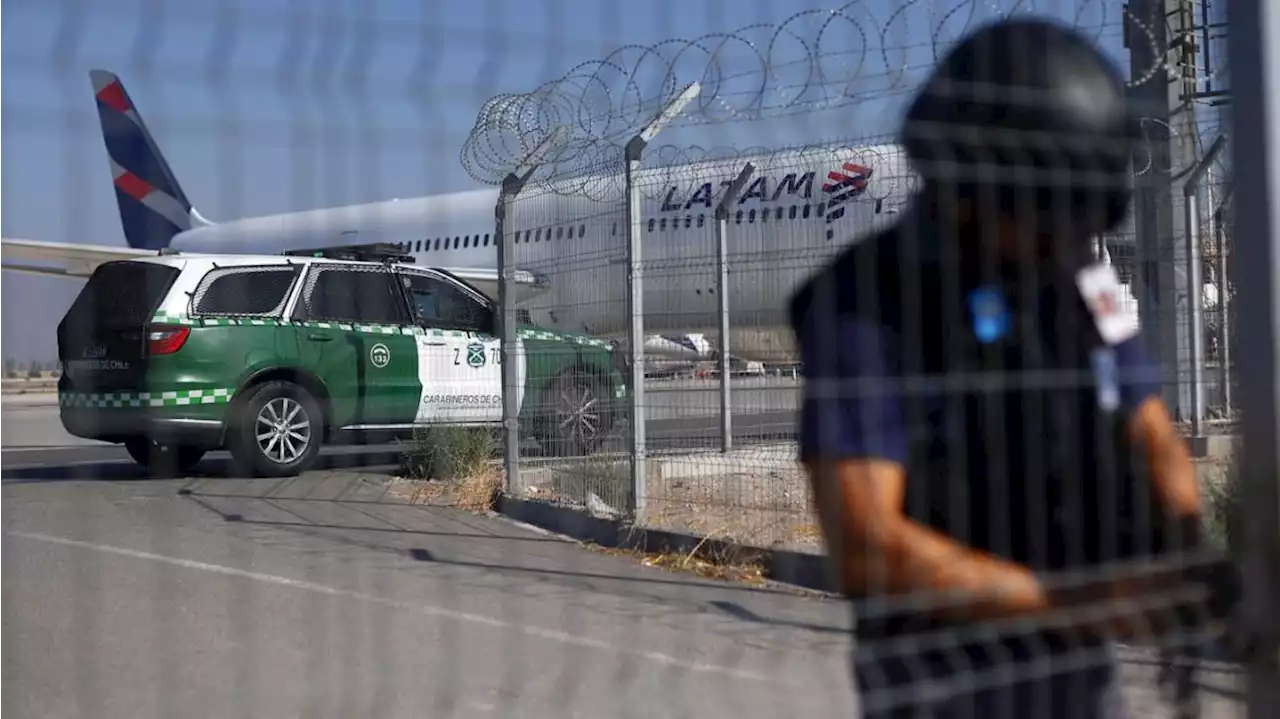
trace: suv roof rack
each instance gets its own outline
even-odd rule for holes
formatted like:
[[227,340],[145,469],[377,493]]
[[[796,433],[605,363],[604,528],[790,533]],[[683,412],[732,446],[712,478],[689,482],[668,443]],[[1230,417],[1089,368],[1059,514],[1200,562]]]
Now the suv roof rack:
[[400,262],[413,263],[412,255],[407,255],[402,247],[393,243],[371,243],[369,244],[327,247],[308,249],[285,250],[280,254],[288,256],[301,256],[350,261],[379,262],[389,263]]

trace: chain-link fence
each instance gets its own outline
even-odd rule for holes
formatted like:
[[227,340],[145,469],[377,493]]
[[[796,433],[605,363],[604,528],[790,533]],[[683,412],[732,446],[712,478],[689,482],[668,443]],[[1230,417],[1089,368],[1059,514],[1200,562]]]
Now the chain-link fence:
[[[23,4],[7,14],[5,121],[5,269],[5,331],[7,368],[58,359],[53,377],[5,377],[6,618],[14,715],[240,713],[481,716],[834,714],[1070,674],[1045,695],[1015,697],[1030,717],[1088,702],[1115,661],[1114,688],[1136,716],[1243,716],[1247,683],[1203,601],[1173,586],[1140,602],[1145,626],[1110,601],[1087,605],[1125,639],[1117,645],[982,623],[998,645],[920,620],[874,581],[854,607],[861,634],[850,643],[848,603],[828,596],[851,574],[831,510],[841,501],[800,462],[841,432],[882,444],[902,415],[920,414],[898,439],[937,444],[922,464],[906,453],[906,512],[918,523],[1035,570],[1054,597],[1078,599],[1077,565],[1102,564],[1136,583],[1169,564],[1184,574],[1264,550],[1243,544],[1238,462],[1240,321],[1233,274],[1234,176],[1225,6],[1218,2],[981,2],[952,1],[743,8],[504,3],[332,8],[147,3],[118,15],[79,3]],[[1100,446],[1104,428],[1076,399],[1111,401],[1067,370],[1103,371],[1069,342],[1045,345],[1082,361],[993,358],[974,319],[984,295],[956,290],[968,275],[951,266],[908,287],[923,242],[910,232],[936,167],[909,157],[899,121],[931,72],[960,39],[994,20],[1045,15],[1083,34],[1121,68],[1139,131],[1124,180],[1135,196],[1122,222],[1088,237],[1089,261],[1115,272],[1115,312],[1132,320],[1159,371],[1151,380],[1180,436],[1149,462],[1161,492],[1183,477],[1177,446],[1190,447],[1210,548],[1175,546],[1186,527],[1167,528]],[[834,294],[869,288],[858,306],[898,333],[897,365],[868,368],[857,392],[811,358],[871,352],[838,345],[845,324],[822,325],[806,351],[792,299],[836,262]],[[893,663],[869,633],[914,637],[913,659]],[[847,252],[902,231],[894,261]],[[1017,385],[1017,407],[974,395]],[[883,294],[907,288],[929,308]],[[970,399],[949,405],[935,380]],[[132,39],[128,57],[100,37]],[[147,276],[107,287],[113,271]],[[945,246],[965,241],[935,227]],[[849,697],[851,650],[859,676]]]

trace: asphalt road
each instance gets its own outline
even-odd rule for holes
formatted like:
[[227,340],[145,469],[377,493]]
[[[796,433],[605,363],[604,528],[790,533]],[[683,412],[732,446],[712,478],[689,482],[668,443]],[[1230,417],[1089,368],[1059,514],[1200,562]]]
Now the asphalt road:
[[846,664],[848,611],[837,602],[693,579],[593,551],[508,522],[442,509],[411,507],[390,500],[372,481],[332,470],[281,483],[226,478],[146,482],[126,463],[92,467],[94,479],[78,479],[57,461],[58,449],[29,455],[44,467],[6,470],[3,491],[4,710],[9,717],[286,716],[295,717],[778,717],[797,710],[807,716],[849,716],[852,710]]

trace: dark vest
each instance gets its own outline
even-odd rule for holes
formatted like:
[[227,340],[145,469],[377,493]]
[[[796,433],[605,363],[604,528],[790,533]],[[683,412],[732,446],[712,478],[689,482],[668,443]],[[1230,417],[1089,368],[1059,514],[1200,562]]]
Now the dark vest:
[[[890,363],[907,379],[900,394],[909,441],[907,512],[911,518],[966,544],[1041,571],[1093,566],[1115,559],[1140,557],[1172,549],[1170,535],[1160,518],[1148,480],[1145,452],[1129,440],[1125,409],[1111,409],[1099,392],[1113,386],[1099,381],[1095,364],[1108,352],[1071,275],[1036,277],[1010,269],[983,271],[922,240],[922,251],[893,230],[849,249],[799,293],[792,305],[794,327],[823,295],[820,281],[836,281],[839,313],[867,318],[885,329]],[[910,616],[860,623],[860,634],[896,634],[935,623]],[[994,296],[1002,307],[994,337],[980,331],[975,312],[985,315]]]

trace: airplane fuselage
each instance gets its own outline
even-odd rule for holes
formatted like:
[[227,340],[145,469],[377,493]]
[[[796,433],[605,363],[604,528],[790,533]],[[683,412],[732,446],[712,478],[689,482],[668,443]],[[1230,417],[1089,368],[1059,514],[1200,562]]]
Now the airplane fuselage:
[[[787,300],[798,285],[853,237],[863,236],[891,221],[910,199],[912,178],[895,147],[796,151],[749,159],[757,169],[728,209],[726,238],[732,354],[747,359],[788,362],[794,355],[784,315]],[[521,302],[534,324],[604,337],[623,337],[628,331],[626,204],[620,175],[599,175],[529,185],[510,207],[507,229],[515,232],[515,266],[546,280],[545,289]],[[192,252],[275,253],[290,249],[383,242],[400,243],[419,265],[496,270],[495,208],[499,195],[497,188],[255,218],[197,228],[175,235],[172,247]],[[717,252],[715,208],[745,160],[642,171],[638,179],[642,198],[638,220],[643,272],[643,315],[646,334],[700,333],[718,341]]]

